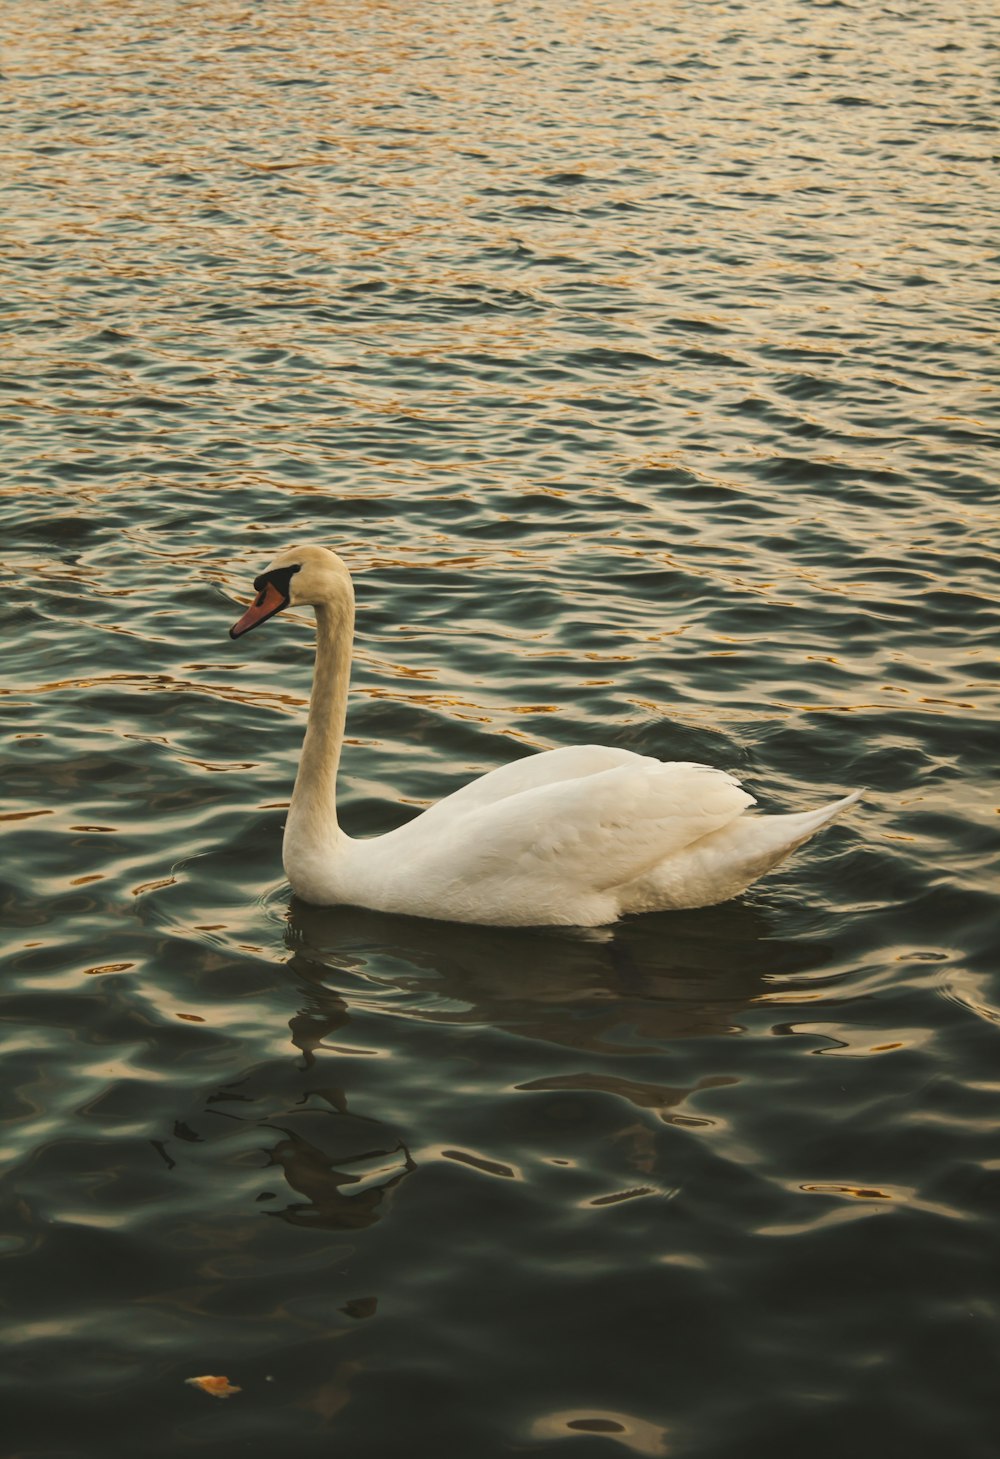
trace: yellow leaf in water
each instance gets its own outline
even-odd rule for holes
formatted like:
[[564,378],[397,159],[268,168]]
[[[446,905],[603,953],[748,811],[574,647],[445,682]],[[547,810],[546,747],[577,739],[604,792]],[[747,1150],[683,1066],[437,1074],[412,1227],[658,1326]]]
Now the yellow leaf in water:
[[186,1379],[186,1383],[197,1387],[216,1398],[227,1398],[231,1395],[242,1391],[240,1387],[229,1385],[228,1377],[205,1375]]

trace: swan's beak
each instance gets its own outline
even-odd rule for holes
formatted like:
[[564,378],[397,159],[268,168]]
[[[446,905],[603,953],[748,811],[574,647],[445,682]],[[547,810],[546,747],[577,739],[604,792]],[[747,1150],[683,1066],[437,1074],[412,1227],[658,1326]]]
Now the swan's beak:
[[289,600],[272,581],[266,580],[262,585],[255,600],[245,613],[229,630],[231,639],[236,639],[276,614],[288,605]]

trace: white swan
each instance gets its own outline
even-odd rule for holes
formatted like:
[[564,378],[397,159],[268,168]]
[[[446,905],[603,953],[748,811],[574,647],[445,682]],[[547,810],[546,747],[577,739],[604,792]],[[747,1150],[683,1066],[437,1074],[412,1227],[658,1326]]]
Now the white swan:
[[293,892],[314,905],[349,904],[392,913],[487,925],[605,925],[628,913],[706,906],[736,896],[859,798],[858,791],[812,812],[762,817],[743,815],[754,799],[726,772],[695,763],[666,762],[620,749],[585,745],[537,753],[484,774],[396,830],[360,841],[344,834],[337,820],[336,781],[344,731],[353,639],[354,593],[348,570],[335,553],[316,545],[283,550],[254,583],[258,597],[229,633],[235,639],[288,606],[313,606],[317,624],[316,664],[305,739],[284,835],[283,862]]

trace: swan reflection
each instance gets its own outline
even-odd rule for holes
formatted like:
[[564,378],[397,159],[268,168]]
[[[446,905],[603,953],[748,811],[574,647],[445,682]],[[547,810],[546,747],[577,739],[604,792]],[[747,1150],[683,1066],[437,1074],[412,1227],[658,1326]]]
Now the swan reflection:
[[[683,1109],[696,1090],[733,1081],[727,1075],[702,1071],[689,1084],[666,1084],[661,1074],[672,1065],[669,1048],[679,1040],[717,1037],[741,1032],[745,1014],[771,977],[814,970],[826,957],[815,943],[776,938],[766,911],[738,902],[705,911],[639,918],[602,929],[502,929],[389,917],[354,908],[316,908],[292,899],[285,938],[294,952],[288,966],[317,1019],[328,999],[346,1000],[360,1017],[371,1010],[425,1023],[487,1028],[574,1051],[580,1058],[574,1069],[545,1070],[516,1084],[519,1091],[609,1094],[666,1124],[699,1125],[709,1122]],[[648,1139],[639,1123],[633,1130],[640,1146]]]
[[358,1121],[345,1114],[339,1123],[328,1111],[316,1106],[302,1111],[295,1111],[267,1122],[262,1128],[279,1131],[282,1137],[270,1152],[270,1163],[281,1167],[288,1185],[306,1199],[269,1212],[297,1226],[340,1229],[362,1229],[377,1219],[385,1197],[415,1166],[402,1140],[390,1148],[367,1148],[352,1154],[348,1152],[359,1143]]
[[[624,1132],[635,1146],[635,1170],[648,1173],[655,1165],[649,1117],[678,1126],[707,1123],[684,1108],[693,1092],[732,1080],[695,1056],[680,1069],[674,1045],[683,1040],[713,1039],[741,1032],[750,1007],[773,976],[813,971],[825,961],[823,944],[777,937],[765,909],[738,902],[707,911],[649,916],[596,930],[489,928],[395,917],[354,908],[317,908],[292,900],[283,936],[292,955],[284,966],[293,1011],[287,1019],[291,1043],[301,1057],[266,1060],[208,1095],[201,1117],[174,1126],[178,1141],[232,1140],[264,1156],[258,1200],[267,1214],[301,1227],[357,1231],[380,1219],[390,1195],[422,1160],[446,1160],[495,1178],[517,1174],[484,1153],[409,1127],[407,1117],[378,1116],[405,1107],[407,1078],[427,1081],[433,1048],[406,1064],[407,1026],[433,1024],[447,1041],[461,1027],[479,1030],[461,1050],[479,1060],[485,1098],[494,1077],[509,1091],[509,1072],[492,1067],[487,1043],[492,1034],[557,1047],[572,1057],[517,1059],[516,1089],[578,1099],[608,1094],[638,1114]],[[387,1059],[385,1082],[358,1074],[358,1060]],[[353,1076],[372,1114],[352,1111],[347,1083]],[[157,1146],[170,1162],[185,1146]],[[271,1187],[280,1171],[284,1196]]]
[[407,1017],[442,1023],[486,1024],[570,1048],[607,1053],[657,1052],[669,1041],[739,1032],[744,1011],[765,988],[767,977],[813,970],[824,961],[823,949],[811,942],[776,938],[765,911],[737,901],[712,909],[639,918],[602,929],[488,928],[389,916],[354,908],[319,908],[291,899],[285,940],[294,953],[287,967],[298,978],[316,1018],[336,985],[353,1006],[390,1003]]

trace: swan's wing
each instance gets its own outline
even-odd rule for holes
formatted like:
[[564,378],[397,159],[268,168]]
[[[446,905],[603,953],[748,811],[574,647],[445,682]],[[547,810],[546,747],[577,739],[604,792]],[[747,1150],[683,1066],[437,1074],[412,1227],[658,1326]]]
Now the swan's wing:
[[602,772],[625,765],[654,766],[662,762],[627,750],[595,745],[565,747],[539,752],[509,763],[479,776],[424,811],[418,820],[435,824],[436,834],[442,834],[443,822],[457,822],[469,812],[545,786],[592,777]]
[[469,802],[465,812],[440,825],[427,813],[383,840],[399,838],[398,849],[414,857],[424,879],[442,885],[455,880],[485,890],[486,885],[505,886],[512,897],[520,884],[528,897],[542,889],[553,900],[614,888],[635,879],[660,860],[734,820],[753,800],[729,774],[706,766],[629,756],[624,763],[587,775],[532,787],[482,806]]

